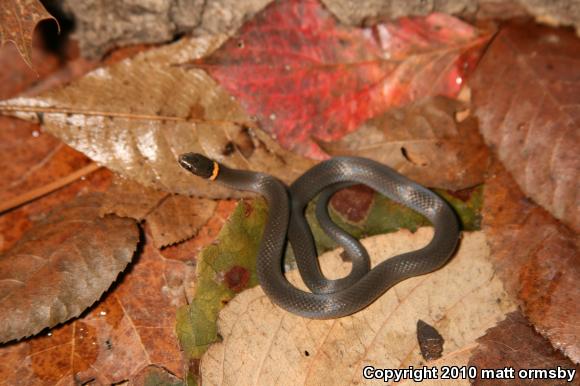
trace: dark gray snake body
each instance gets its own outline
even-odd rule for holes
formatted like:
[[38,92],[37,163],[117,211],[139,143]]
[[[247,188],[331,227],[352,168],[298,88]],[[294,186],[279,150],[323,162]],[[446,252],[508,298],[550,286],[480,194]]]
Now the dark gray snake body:
[[[264,196],[269,204],[269,213],[257,259],[257,275],[262,288],[272,301],[286,310],[305,317],[319,319],[337,318],[349,315],[366,307],[391,287],[402,280],[431,272],[443,266],[454,252],[459,238],[459,225],[453,210],[436,194],[399,174],[386,166],[368,159],[353,157],[338,157],[319,163],[296,180],[289,188],[275,178],[266,174],[228,168],[197,154],[189,153],[180,156],[180,164],[188,170],[200,176],[213,179],[231,188],[256,192]],[[353,184],[364,184],[425,216],[434,226],[434,237],[428,245],[421,249],[396,256],[382,262],[371,270],[368,254],[359,242],[336,226],[328,217],[326,206],[329,198],[334,191]],[[351,273],[347,277],[336,280],[326,280],[320,269],[313,237],[304,216],[305,206],[322,191],[316,212],[322,226],[344,249],[353,262]],[[301,277],[312,292],[302,291],[288,282],[283,273],[282,262],[287,235],[294,251]]]

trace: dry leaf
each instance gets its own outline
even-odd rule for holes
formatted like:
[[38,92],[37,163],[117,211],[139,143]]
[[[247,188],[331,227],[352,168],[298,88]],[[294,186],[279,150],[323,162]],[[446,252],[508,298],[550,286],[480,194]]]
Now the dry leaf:
[[18,98],[0,103],[0,109],[26,119],[43,120],[45,128],[71,146],[111,169],[146,186],[174,193],[220,198],[239,194],[193,176],[181,168],[176,161],[178,154],[194,151],[203,153],[230,166],[270,173],[287,182],[292,181],[313,163],[284,150],[265,133],[260,131],[233,99],[200,69],[187,71],[175,65],[196,58],[212,50],[223,41],[223,36],[210,39],[186,39],[172,45],[149,51],[110,67],[96,70],[65,88],[54,90],[33,98]]
[[[489,252],[483,234],[476,232],[464,235],[459,251],[447,266],[437,272],[404,281],[391,289],[370,307],[352,316],[333,320],[313,320],[300,318],[273,305],[259,287],[245,291],[230,301],[220,314],[218,327],[224,341],[212,346],[202,359],[202,380],[206,385],[281,384],[365,384],[361,370],[366,364],[380,368],[405,368],[423,363],[416,335],[417,320],[422,319],[435,327],[445,339],[444,355],[468,345],[515,307],[510,301],[487,258]],[[407,231],[373,237],[363,241],[375,263],[384,257],[416,249],[426,244],[432,236],[432,228],[422,228],[414,234]],[[332,278],[348,272],[349,266],[341,260],[338,250],[321,258],[323,269]],[[297,272],[288,275],[296,283]]]
[[145,218],[150,228],[155,246],[159,248],[182,241],[194,235],[210,218],[213,214],[217,203],[213,200],[194,197],[189,197],[178,195],[171,195],[164,200]]
[[481,132],[488,143],[525,193],[576,231],[580,233],[580,204],[578,178],[580,159],[578,149],[580,145],[580,84],[579,80],[580,40],[572,32],[528,24],[524,25],[511,25],[501,30],[484,56],[471,83],[476,116],[479,118]]
[[492,253],[491,257],[497,272],[504,282],[508,291],[520,304],[524,313],[540,333],[549,339],[553,346],[561,350],[576,363],[580,363],[580,307],[578,307],[580,274],[580,240],[576,234],[555,219],[545,210],[526,199],[512,177],[496,162],[491,170],[493,174],[486,183],[484,193],[483,228],[487,236]]
[[405,175],[427,186],[458,190],[477,185],[483,181],[483,176],[487,166],[488,152],[477,130],[477,122],[473,119],[467,119],[460,123],[455,122],[455,113],[461,109],[461,103],[442,97],[436,97],[422,100],[403,108],[391,110],[366,122],[359,130],[346,136],[342,140],[324,145],[324,149],[332,155],[353,155],[367,157],[388,165]]
[[38,22],[47,19],[52,19],[56,21],[46,10],[40,1],[36,0],[3,0],[0,9],[0,46],[3,46],[6,42],[10,42],[14,43],[25,62],[32,68],[32,42],[33,32]]
[[132,220],[111,217],[103,219],[98,217],[100,202],[100,195],[83,196],[63,207],[56,210],[32,229],[12,248],[0,256],[0,316],[1,320],[0,341],[4,342],[36,334],[47,327],[51,327],[77,316],[96,301],[111,284],[131,260],[138,240],[138,229]]
[[116,384],[138,375],[145,366],[155,365],[160,366],[181,378],[184,366],[175,332],[175,318],[176,308],[187,303],[186,292],[190,291],[194,268],[190,262],[164,258],[151,243],[146,242],[142,252],[117,286],[96,306],[81,318],[54,329],[48,333],[34,338],[0,347],[0,384],[14,386],[91,384]]
[[[507,315],[506,319],[492,328],[483,336],[477,339],[479,345],[470,359],[469,366],[478,366],[480,377],[472,384],[477,385],[490,385],[537,384],[544,385],[565,384],[571,382],[570,371],[575,371],[577,381],[573,384],[578,384],[580,366],[576,366],[567,358],[559,352],[555,351],[548,341],[535,332],[533,328],[520,312],[516,311]],[[559,366],[562,370],[558,379],[536,378],[532,383],[532,379],[522,378],[518,370],[543,369],[557,369]],[[497,379],[491,378],[486,374],[486,380],[481,376],[483,369],[491,370]],[[501,379],[510,375],[510,371],[501,371],[506,368],[514,368],[513,377]],[[500,369],[494,372],[493,369]]]
[[121,217],[128,217],[139,221],[144,220],[147,215],[152,212],[161,200],[168,196],[168,193],[145,187],[131,180],[116,176],[113,181],[110,187],[105,193],[100,212],[101,216],[109,214],[114,214]]

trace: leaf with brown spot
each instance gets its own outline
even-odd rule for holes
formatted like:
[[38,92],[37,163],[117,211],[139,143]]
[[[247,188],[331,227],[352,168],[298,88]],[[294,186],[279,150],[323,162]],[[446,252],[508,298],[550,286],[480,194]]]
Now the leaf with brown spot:
[[26,119],[37,120],[37,114],[42,112],[44,128],[97,162],[143,185],[173,193],[218,198],[236,196],[240,194],[194,176],[182,169],[176,161],[179,154],[187,152],[200,152],[229,166],[265,172],[276,176],[287,182],[292,181],[314,163],[284,150],[254,123],[239,105],[202,70],[187,71],[176,64],[205,55],[223,41],[224,37],[189,38],[168,46],[151,50],[111,66],[95,70],[66,87],[44,93],[36,97],[20,98],[0,102],[0,110]]
[[578,178],[580,167],[580,124],[580,40],[569,30],[543,27],[532,24],[512,24],[502,30],[492,43],[481,62],[471,83],[475,113],[479,119],[481,132],[488,143],[525,193],[559,219],[571,226],[576,232],[580,232],[580,206]]
[[187,293],[190,289],[194,268],[190,262],[164,258],[148,240],[135,262],[119,283],[99,303],[81,318],[53,329],[49,333],[19,342],[11,343],[0,347],[0,380],[8,385],[32,385],[85,384],[92,380],[97,384],[114,384],[137,377],[149,366],[154,365],[164,368],[178,377],[183,377],[183,362],[175,331],[175,317],[177,308],[187,303]]
[[346,136],[342,140],[324,145],[324,149],[333,156],[348,155],[367,157],[388,165],[408,177],[427,186],[454,190],[458,190],[474,186],[483,181],[488,159],[488,152],[477,130],[477,123],[472,117],[459,122],[455,121],[455,113],[462,109],[462,103],[443,97],[426,98],[403,108],[391,110],[364,123],[360,129]]
[[[571,381],[569,372],[573,370],[576,374],[575,384],[578,384],[578,374],[580,366],[576,366],[560,352],[555,351],[548,341],[536,332],[519,310],[506,315],[506,319],[489,329],[486,334],[476,340],[480,344],[473,353],[468,366],[477,366],[480,372],[479,377],[472,384],[477,385],[549,384],[547,385],[564,384]],[[519,377],[517,372],[521,369],[555,369],[559,367],[567,373],[561,372],[559,373],[566,378],[549,379],[543,378],[532,380]],[[482,379],[481,375],[483,369],[490,370],[497,378]],[[513,378],[510,377],[510,373],[503,370],[507,368],[514,368]]]
[[580,330],[577,325],[580,318],[580,307],[578,307],[580,274],[580,241],[575,233],[552,217],[549,213],[526,198],[508,172],[497,161],[491,171],[493,173],[486,183],[484,193],[483,228],[487,235],[492,252],[491,257],[496,269],[512,296],[517,299],[525,314],[539,332],[550,340],[553,346],[559,349],[576,363],[580,363]]
[[0,9],[0,47],[8,42],[12,42],[17,48],[24,61],[31,67],[32,42],[33,32],[38,22],[47,19],[53,19],[56,23],[56,19],[48,13],[39,0],[3,0]]
[[47,327],[51,327],[77,316],[96,301],[111,284],[131,260],[138,240],[138,230],[133,220],[111,217],[102,219],[97,216],[102,196],[95,194],[81,197],[51,213],[45,220],[41,221],[32,229],[12,248],[0,256],[0,323],[3,327],[0,332],[0,341],[4,342],[29,336],[37,333]]

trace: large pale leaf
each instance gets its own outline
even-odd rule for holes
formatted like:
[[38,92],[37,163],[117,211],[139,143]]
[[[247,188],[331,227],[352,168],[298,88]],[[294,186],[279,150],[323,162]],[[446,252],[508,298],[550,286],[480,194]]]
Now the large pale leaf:
[[286,0],[274,2],[242,27],[238,35],[227,42],[211,56],[195,61],[192,65],[205,68],[255,116],[265,130],[273,134],[284,147],[313,158],[324,158],[328,156],[316,145],[320,141],[333,141],[354,130],[366,120],[394,106],[400,106],[414,100],[433,95],[455,96],[459,90],[464,76],[470,71],[489,35],[480,35],[478,30],[459,20],[445,14],[433,14],[423,18],[404,19],[378,24],[369,28],[355,28],[342,25],[316,0]]
[[[204,383],[225,385],[284,384],[328,385],[375,384],[375,381],[362,379],[362,368],[368,364],[380,368],[398,368],[417,367],[424,363],[418,347],[416,327],[418,318],[434,326],[445,339],[443,355],[439,363],[444,364],[445,355],[468,346],[515,307],[503,289],[501,282],[494,274],[494,269],[488,260],[489,251],[482,233],[477,232],[464,235],[459,251],[449,264],[439,271],[402,282],[393,288],[366,309],[352,316],[331,320],[313,320],[301,318],[274,306],[259,287],[245,291],[229,303],[220,314],[218,328],[224,341],[213,345],[203,357],[201,370]],[[408,230],[363,240],[375,264],[386,257],[415,249],[426,244],[433,234],[430,229],[422,228],[412,235]],[[343,262],[337,250],[321,258],[324,271],[332,278],[348,273],[349,265]],[[288,275],[292,281],[297,282],[297,272],[293,271]]]
[[519,303],[524,313],[538,331],[575,363],[580,363],[580,330],[577,325],[580,318],[580,310],[578,306],[580,274],[580,240],[577,234],[555,219],[545,210],[526,199],[514,180],[496,160],[491,172],[491,176],[485,186],[483,214],[483,228],[487,235],[492,253],[491,257],[499,277],[503,279],[507,290]]
[[186,70],[176,65],[206,54],[222,42],[223,36],[209,39],[185,39],[176,44],[147,52],[109,67],[96,70],[66,87],[45,93],[36,97],[15,99],[0,103],[0,110],[25,118],[42,121],[45,128],[71,146],[111,169],[144,185],[174,193],[192,194],[216,198],[234,195],[231,191],[193,176],[178,166],[176,159],[179,154],[192,151],[201,152],[230,166],[266,172],[277,176],[288,183],[313,163],[281,149],[269,136],[262,132],[229,95],[201,70]]
[[527,24],[523,25],[511,25],[503,29],[495,39],[479,65],[472,83],[473,101],[483,136],[521,188],[526,194],[576,231],[580,232],[580,190],[578,185],[580,166],[580,68],[580,40],[570,31]]
[[79,315],[99,298],[131,260],[138,240],[138,230],[133,220],[110,217],[102,219],[98,216],[101,195],[82,196],[69,204],[56,210],[30,230],[15,246],[0,256],[0,341],[4,342],[29,336]]
[[488,152],[477,130],[477,123],[472,117],[460,122],[456,122],[456,114],[463,108],[461,103],[442,97],[436,97],[422,100],[402,108],[392,109],[366,122],[356,131],[335,142],[322,146],[330,155],[354,155],[370,158],[390,166],[406,176],[426,186],[457,190],[474,186],[482,182],[487,165]]

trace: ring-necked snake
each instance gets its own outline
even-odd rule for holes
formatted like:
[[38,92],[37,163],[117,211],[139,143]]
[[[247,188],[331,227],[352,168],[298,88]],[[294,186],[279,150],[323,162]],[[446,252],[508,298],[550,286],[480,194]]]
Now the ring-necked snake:
[[[291,312],[308,318],[323,319],[343,317],[365,308],[391,287],[402,280],[431,272],[443,266],[454,252],[459,238],[459,225],[455,214],[448,204],[433,192],[410,180],[384,165],[368,159],[353,157],[338,157],[319,163],[301,176],[289,187],[270,175],[251,171],[231,169],[200,154],[188,153],[179,157],[180,165],[194,174],[204,178],[214,180],[234,189],[257,192],[266,198],[269,208],[268,219],[259,248],[257,259],[257,274],[259,282],[267,296],[277,305]],[[370,269],[370,259],[365,249],[358,241],[335,225],[330,219],[327,212],[328,198],[337,190],[353,184],[364,184],[425,216],[434,225],[434,236],[428,245],[421,249],[393,257]],[[341,245],[352,261],[352,270],[348,276],[337,280],[327,280],[321,271],[312,234],[304,216],[305,205],[321,192],[316,212],[323,229]],[[305,292],[291,285],[284,276],[282,262],[287,236],[292,246],[302,279],[312,292]]]

